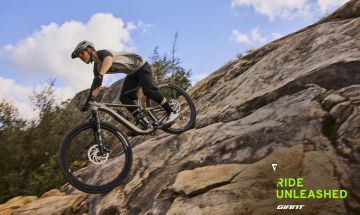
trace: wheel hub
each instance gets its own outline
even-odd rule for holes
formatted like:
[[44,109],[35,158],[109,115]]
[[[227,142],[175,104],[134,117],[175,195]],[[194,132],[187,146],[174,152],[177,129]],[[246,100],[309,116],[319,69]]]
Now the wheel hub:
[[91,163],[96,164],[101,164],[105,163],[108,159],[109,157],[109,153],[106,153],[102,155],[100,155],[100,151],[98,145],[96,144],[92,146],[91,146],[88,151],[88,157]]

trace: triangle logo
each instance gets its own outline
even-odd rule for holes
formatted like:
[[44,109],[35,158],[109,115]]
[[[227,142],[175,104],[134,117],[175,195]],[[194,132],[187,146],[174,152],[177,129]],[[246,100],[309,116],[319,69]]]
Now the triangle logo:
[[272,167],[275,172],[276,169],[278,164],[272,164]]

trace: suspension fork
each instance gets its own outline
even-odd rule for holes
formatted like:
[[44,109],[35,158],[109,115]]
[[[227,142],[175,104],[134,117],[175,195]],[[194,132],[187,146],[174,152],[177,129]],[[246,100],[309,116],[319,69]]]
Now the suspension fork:
[[98,146],[100,154],[100,156],[101,156],[107,153],[108,151],[105,147],[103,143],[103,140],[101,134],[101,129],[100,120],[98,116],[98,111],[96,110],[92,110],[92,120],[95,124],[95,129],[93,133],[95,141]]

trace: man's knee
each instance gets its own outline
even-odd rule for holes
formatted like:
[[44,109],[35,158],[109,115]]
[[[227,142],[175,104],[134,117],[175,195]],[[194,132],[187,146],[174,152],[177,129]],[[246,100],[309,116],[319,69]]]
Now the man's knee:
[[154,94],[158,93],[157,92],[156,88],[143,88],[143,92],[145,96],[150,97]]
[[161,102],[164,97],[163,96],[156,87],[151,87],[153,88],[145,88],[144,87],[143,92],[146,97],[150,98],[159,103]]

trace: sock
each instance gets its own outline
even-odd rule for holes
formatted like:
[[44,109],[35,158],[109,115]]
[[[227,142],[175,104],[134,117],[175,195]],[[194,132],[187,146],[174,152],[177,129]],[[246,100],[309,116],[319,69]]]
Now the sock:
[[169,113],[173,112],[173,110],[169,104],[167,100],[166,103],[165,103],[161,106],[166,110],[167,114],[171,114]]

